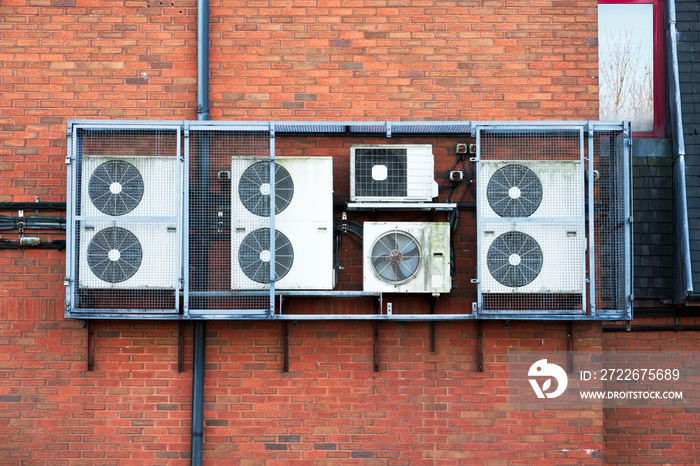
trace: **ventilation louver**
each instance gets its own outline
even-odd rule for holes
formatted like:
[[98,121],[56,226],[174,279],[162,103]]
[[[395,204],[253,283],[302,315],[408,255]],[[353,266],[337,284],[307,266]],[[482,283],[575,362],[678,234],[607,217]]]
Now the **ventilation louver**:
[[[250,212],[258,216],[269,217],[270,213],[270,166],[269,162],[258,162],[246,168],[241,176],[238,186],[238,194],[241,202]],[[289,173],[283,166],[275,164],[275,213],[278,214],[285,210],[290,203],[294,195],[294,185],[291,177]]]
[[111,283],[120,283],[132,277],[140,268],[143,255],[142,247],[136,236],[126,229],[117,227],[109,227],[98,232],[89,243],[87,251],[87,261],[90,269],[98,279]]
[[542,268],[543,259],[542,250],[533,238],[519,231],[511,231],[498,236],[490,245],[487,255],[487,265],[490,275],[502,285],[513,288],[517,288],[527,285],[537,278]]
[[487,191],[488,202],[492,209],[501,217],[528,217],[537,210],[542,200],[542,186],[536,174],[528,168],[518,164],[511,164],[499,169],[493,174],[488,182]]
[[[262,228],[247,235],[242,241],[238,251],[238,261],[241,269],[248,278],[258,283],[269,284],[270,280],[270,264],[271,260],[270,233],[270,228]],[[280,280],[288,274],[294,262],[294,252],[290,240],[283,234],[276,230],[275,235],[275,281]]]
[[389,231],[377,239],[372,249],[370,259],[374,272],[382,279],[392,284],[398,284],[403,283],[414,277],[418,270],[421,258],[420,247],[416,239],[404,231]]
[[90,201],[102,213],[112,216],[121,216],[133,211],[141,202],[144,192],[144,181],[138,170],[129,163],[117,160],[111,160],[100,165],[93,171],[88,183],[88,190]]

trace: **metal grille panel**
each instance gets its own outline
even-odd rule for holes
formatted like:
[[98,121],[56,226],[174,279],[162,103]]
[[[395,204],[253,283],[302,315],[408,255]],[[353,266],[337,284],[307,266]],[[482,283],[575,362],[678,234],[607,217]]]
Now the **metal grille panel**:
[[585,236],[583,154],[583,127],[541,128],[507,127],[503,128],[479,128],[477,140],[477,199],[479,266],[479,312],[483,314],[581,314],[585,312]]
[[[272,257],[269,237],[272,220],[270,209],[270,185],[278,173],[270,174],[270,133],[265,131],[240,131],[204,129],[192,129],[189,134],[188,156],[189,176],[189,231],[188,254],[189,272],[186,284],[187,309],[190,314],[229,314],[266,313],[270,311],[270,262]],[[243,183],[246,199],[250,198],[248,215],[232,220],[232,180],[251,179],[257,172],[260,176],[257,196],[247,196],[252,193],[250,184]],[[254,173],[235,170],[231,160],[240,157],[250,157],[256,159],[252,166],[264,167]],[[253,234],[246,242],[232,241],[240,230]],[[274,210],[285,207],[283,190]],[[264,287],[255,285],[265,283]]]
[[116,126],[110,127],[74,127],[73,162],[70,167],[74,181],[73,224],[71,251],[73,268],[70,301],[74,312],[94,313],[174,313],[179,311],[179,283],[181,264],[181,245],[179,224],[181,201],[180,129],[171,127],[154,128]]
[[628,295],[627,284],[631,282],[630,271],[628,266],[630,245],[629,240],[626,201],[628,195],[626,178],[629,174],[625,166],[625,140],[623,131],[600,131],[594,133],[593,145],[597,174],[594,193],[595,201],[594,218],[595,232],[595,308],[600,312],[628,310]]

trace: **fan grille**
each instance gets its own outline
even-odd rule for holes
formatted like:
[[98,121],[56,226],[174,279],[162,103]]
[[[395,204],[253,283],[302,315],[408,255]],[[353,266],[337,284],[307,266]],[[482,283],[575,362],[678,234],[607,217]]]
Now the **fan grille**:
[[[252,213],[259,216],[266,217],[270,217],[270,164],[267,162],[257,162],[246,169],[241,176],[238,187],[238,191],[239,197],[243,205]],[[275,213],[278,214],[286,209],[292,200],[294,193],[294,187],[292,179],[288,171],[282,166],[275,164]]]
[[[254,231],[247,235],[240,244],[238,255],[239,266],[243,272],[249,279],[262,284],[270,283],[270,228],[263,228]],[[282,233],[276,230],[275,237],[275,281],[279,280],[286,276],[290,270],[292,266],[294,258],[294,252],[290,240]]]
[[96,233],[90,242],[87,249],[87,262],[92,273],[101,280],[110,283],[118,283],[128,280],[137,272],[141,265],[143,253],[141,245],[137,237],[127,229],[116,227],[109,227]]
[[[355,179],[354,188],[356,197],[403,197],[407,195],[408,188],[407,177],[407,149],[403,148],[356,148],[355,153]],[[384,167],[385,177],[376,180],[373,174],[373,169],[379,166]]]
[[392,284],[400,284],[409,280],[414,277],[418,270],[421,262],[421,257],[420,248],[417,240],[407,233],[402,231],[393,231],[384,234],[378,238],[371,250],[371,260],[372,266],[376,274],[383,280]]
[[124,161],[112,160],[99,165],[93,172],[88,183],[88,192],[91,202],[100,212],[112,216],[120,216],[128,213],[138,206],[142,199],[144,192],[144,182],[138,170],[132,165]]
[[543,194],[541,182],[535,173],[527,167],[517,164],[510,164],[494,172],[489,181],[486,194],[489,204],[495,213],[502,217],[529,217],[539,208]]
[[530,236],[521,232],[513,231],[501,235],[494,240],[489,248],[487,255],[487,267],[492,276],[502,285],[513,288],[525,286],[537,278],[542,268],[543,258],[542,250],[536,241]]

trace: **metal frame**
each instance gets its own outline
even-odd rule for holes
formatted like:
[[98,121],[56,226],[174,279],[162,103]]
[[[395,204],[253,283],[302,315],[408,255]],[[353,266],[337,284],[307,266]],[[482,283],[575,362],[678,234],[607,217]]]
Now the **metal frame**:
[[[185,191],[183,202],[187,207],[186,213],[181,220],[185,234],[182,253],[185,258],[186,267],[183,271],[183,286],[184,318],[221,319],[229,319],[233,316],[244,318],[271,318],[274,314],[275,297],[274,282],[275,267],[270,267],[271,279],[269,292],[264,291],[244,293],[249,296],[269,296],[269,310],[251,309],[246,310],[208,309],[192,309],[190,305],[190,296],[199,295],[203,292],[190,291],[190,284],[189,273],[185,273],[184,270],[189,270],[190,259],[189,248],[189,210],[190,150],[189,138],[192,131],[213,131],[266,132],[270,133],[270,162],[271,166],[270,181],[270,198],[275,199],[274,186],[275,181],[274,158],[274,126],[271,122],[266,125],[258,123],[252,123],[241,125],[222,122],[225,124],[214,124],[210,121],[202,122],[186,122],[188,130],[184,133],[185,161],[186,175],[184,179]],[[270,208],[270,244],[274,244],[274,230],[275,208]],[[210,292],[206,295],[217,296],[243,296],[232,291],[230,292]],[[271,248],[271,264],[275,263],[274,248]]]
[[[66,162],[67,166],[67,194],[66,223],[67,227],[66,238],[67,275],[63,282],[66,286],[65,312],[66,317],[74,317],[83,319],[98,314],[104,314],[111,316],[120,314],[146,316],[162,314],[179,315],[181,310],[180,305],[179,293],[183,267],[182,262],[183,257],[180,253],[176,259],[176,270],[181,271],[177,274],[174,286],[174,307],[170,309],[100,309],[76,308],[78,287],[76,281],[78,265],[75,260],[75,223],[82,220],[95,221],[104,221],[106,217],[98,216],[87,216],[77,215],[75,210],[82,186],[78,185],[77,181],[80,177],[77,164],[78,150],[77,146],[78,142],[77,132],[82,128],[112,130],[154,130],[175,131],[176,145],[176,152],[175,156],[179,162],[177,178],[182,186],[184,180],[182,150],[182,136],[183,126],[180,122],[160,121],[132,121],[108,122],[101,120],[96,121],[84,120],[68,120],[66,133],[68,142]],[[158,221],[172,221],[182,230],[181,220],[183,215],[181,201],[176,204],[176,217],[129,217],[129,222],[136,223]],[[181,235],[177,235],[176,242],[176,249],[182,249],[182,242]]]
[[[614,122],[567,121],[526,123],[521,121],[503,122],[441,121],[404,121],[400,122],[352,121],[330,122],[306,121],[201,121],[119,121],[69,120],[67,128],[68,151],[66,161],[68,165],[68,191],[67,224],[71,225],[67,233],[67,254],[69,258],[65,283],[67,290],[65,314],[67,318],[94,319],[208,320],[223,319],[246,320],[349,320],[444,321],[484,319],[495,320],[623,320],[632,318],[631,188],[630,153],[628,144],[630,140],[629,123]],[[595,309],[595,277],[593,273],[587,280],[584,271],[584,291],[588,286],[588,297],[584,296],[584,304],[589,306],[590,312],[582,314],[550,311],[506,311],[486,314],[479,312],[480,307],[468,314],[416,314],[400,314],[385,312],[382,294],[357,291],[275,291],[274,267],[270,267],[271,279],[269,292],[270,302],[268,311],[212,310],[203,311],[190,309],[189,298],[199,292],[189,291],[189,224],[189,142],[190,130],[245,131],[262,131],[270,133],[270,165],[274,168],[276,135],[330,135],[347,136],[370,135],[435,136],[442,137],[475,136],[479,149],[480,135],[476,128],[537,129],[548,131],[577,129],[589,137],[588,150],[592,155],[592,131],[625,131],[625,217],[630,220],[625,224],[625,285],[627,293],[625,309],[601,310]],[[82,126],[105,129],[177,129],[182,201],[178,204],[180,255],[178,261],[183,307],[181,313],[178,298],[176,314],[115,310],[96,309],[91,312],[75,309],[76,272],[73,223],[77,220],[75,215],[77,168],[76,160],[77,146],[75,131]],[[343,298],[372,297],[379,303],[380,313],[359,315],[333,314],[283,314],[282,303],[284,299],[296,297]],[[589,209],[588,216],[589,271],[595,270],[593,212]],[[409,205],[412,210],[429,209],[450,211],[457,207],[453,204]],[[370,210],[391,208],[395,204],[367,205],[350,204],[349,210]],[[274,243],[274,209],[271,209],[271,244]],[[588,160],[588,176],[592,177],[594,170],[592,160]],[[274,199],[274,169],[270,169],[272,194]],[[593,188],[590,182],[588,189],[589,203],[593,198]],[[481,294],[477,267],[476,278],[479,301]],[[268,295],[268,290],[262,290],[261,295]],[[274,264],[274,250],[270,261]],[[280,299],[279,308],[274,300]],[[481,245],[477,242],[477,255]],[[583,136],[581,151],[583,159]]]
[[[587,285],[585,261],[587,242],[584,238],[581,242],[581,252],[583,260],[581,277],[582,287],[581,300],[582,310],[533,310],[521,311],[499,310],[484,310],[480,259],[484,254],[481,235],[482,219],[477,208],[476,224],[477,228],[477,267],[475,283],[477,287],[477,298],[475,312],[482,318],[488,316],[521,315],[521,314],[546,316],[550,317],[556,315],[569,316],[586,314],[587,301],[586,292]],[[503,124],[499,123],[483,124],[475,123],[473,132],[476,136],[476,155],[472,160],[476,164],[476,176],[479,181],[482,142],[481,137],[483,130],[494,131],[527,131],[532,133],[539,130],[547,132],[560,130],[569,132],[578,131],[579,135],[579,157],[582,173],[585,167],[584,142],[584,132],[588,124],[584,125],[558,123],[543,125],[539,122],[529,125],[519,122]],[[580,223],[581,231],[585,233],[585,222],[586,202],[585,183],[581,183],[582,194],[581,217],[565,217],[557,218],[558,222],[569,224],[574,223]],[[516,223],[530,223],[535,224],[542,223],[543,219],[519,218]],[[488,223],[513,223],[512,219],[501,219],[489,218]],[[590,242],[590,255],[594,256],[594,244]],[[550,219],[543,220],[549,224]],[[594,199],[590,196],[589,203]],[[592,182],[589,187],[592,191]]]

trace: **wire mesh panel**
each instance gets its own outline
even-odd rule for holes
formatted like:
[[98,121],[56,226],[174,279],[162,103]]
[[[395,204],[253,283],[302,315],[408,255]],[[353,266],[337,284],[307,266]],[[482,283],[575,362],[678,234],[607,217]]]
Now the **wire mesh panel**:
[[[274,261],[276,278],[283,277],[291,257],[285,236],[278,233],[271,242],[274,215],[271,211],[271,198],[276,197],[275,212],[285,207],[287,179],[282,172],[270,173],[270,135],[269,131],[193,128],[189,133],[188,147],[189,227],[188,253],[189,273],[186,279],[185,297],[188,314],[247,314],[266,313],[270,311],[270,266]],[[241,199],[242,211],[232,212],[232,198]],[[247,164],[236,163],[242,156]]]
[[505,127],[501,128],[479,128],[477,139],[477,199],[479,300],[478,312],[484,314],[581,314],[585,312],[585,210],[583,156],[583,127]]
[[625,146],[626,140],[624,132],[620,131],[595,131],[593,139],[594,160],[597,173],[594,192],[595,202],[594,216],[595,258],[595,307],[598,313],[614,312],[626,314],[629,308],[627,287],[631,281],[631,271],[629,265],[630,241],[627,200],[629,195],[628,172],[625,162]]
[[83,313],[173,313],[179,310],[179,287],[181,263],[180,245],[181,185],[180,130],[176,127],[141,127],[105,126],[97,123],[93,126],[86,125],[74,127],[74,142],[72,208],[73,215],[72,246],[72,311]]

